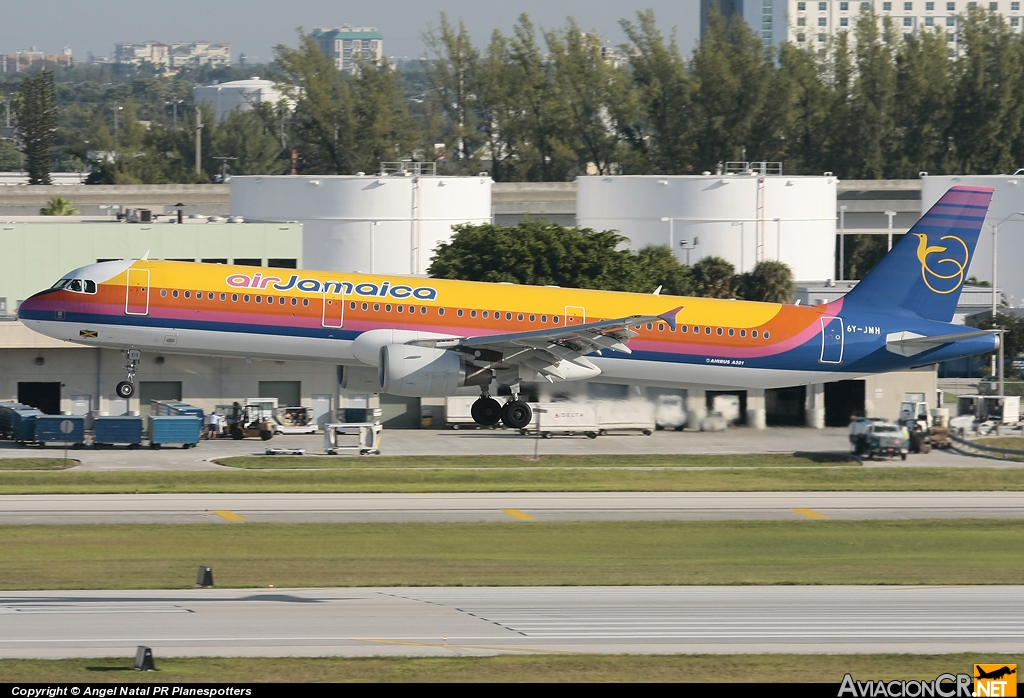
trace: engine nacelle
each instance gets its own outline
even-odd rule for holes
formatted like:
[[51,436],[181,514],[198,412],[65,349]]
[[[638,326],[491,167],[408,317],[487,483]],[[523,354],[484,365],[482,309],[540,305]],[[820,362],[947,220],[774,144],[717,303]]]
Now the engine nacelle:
[[354,357],[363,363],[373,366],[377,366],[379,361],[380,349],[383,345],[396,344],[402,344],[413,341],[437,339],[459,339],[450,335],[428,332],[394,329],[377,329],[363,332],[354,339],[351,345],[351,350]]
[[386,344],[379,349],[379,380],[381,392],[410,397],[442,397],[455,395],[459,388],[474,385],[488,385],[493,378],[491,370],[480,370],[468,364],[458,353],[443,349],[404,344]]
[[379,372],[377,366],[353,366],[347,365],[342,367],[342,375],[341,388],[344,390],[359,393],[376,393],[380,391],[379,380]]

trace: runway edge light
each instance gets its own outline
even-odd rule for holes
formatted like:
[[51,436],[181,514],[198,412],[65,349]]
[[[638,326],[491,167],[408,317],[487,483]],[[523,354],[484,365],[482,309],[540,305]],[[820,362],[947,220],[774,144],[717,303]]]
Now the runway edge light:
[[155,665],[152,651],[150,647],[138,645],[134,665],[134,670],[139,671],[155,671]]
[[212,568],[208,566],[200,566],[198,570],[198,576],[197,574],[196,584],[202,587],[210,587],[214,586]]

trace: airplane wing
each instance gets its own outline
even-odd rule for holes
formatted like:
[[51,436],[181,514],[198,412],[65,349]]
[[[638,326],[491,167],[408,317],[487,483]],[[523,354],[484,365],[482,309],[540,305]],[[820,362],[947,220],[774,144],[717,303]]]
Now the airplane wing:
[[942,335],[926,336],[908,331],[891,333],[886,336],[886,350],[908,357],[957,341],[993,334],[992,330],[974,330],[970,331]]
[[427,345],[459,351],[465,355],[468,361],[483,370],[491,369],[498,370],[526,367],[550,382],[554,378],[565,379],[575,366],[590,372],[600,372],[585,356],[605,349],[622,353],[632,353],[626,343],[638,334],[635,330],[646,323],[665,322],[675,331],[675,319],[682,306],[659,315],[636,315],[613,319],[525,332],[458,338],[414,341],[413,344]]

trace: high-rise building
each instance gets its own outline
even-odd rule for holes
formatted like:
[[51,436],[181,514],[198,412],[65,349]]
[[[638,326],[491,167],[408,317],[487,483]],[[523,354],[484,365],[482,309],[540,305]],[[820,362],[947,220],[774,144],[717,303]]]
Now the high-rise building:
[[0,73],[14,73],[27,71],[37,66],[51,64],[62,67],[67,67],[73,64],[72,51],[70,47],[65,47],[61,54],[47,54],[36,51],[33,46],[32,50],[9,54],[0,54]]
[[349,25],[343,25],[332,29],[316,27],[311,35],[323,53],[334,60],[337,68],[342,72],[354,73],[360,61],[379,61],[383,59],[383,38],[376,27],[353,27]]
[[230,66],[230,44],[213,44],[205,41],[195,42],[177,42],[169,44],[151,41],[140,44],[120,43],[115,45],[115,62],[121,64],[139,65],[148,63],[173,73],[184,67],[217,66]]
[[893,21],[896,30],[905,35],[923,31],[942,31],[946,33],[951,56],[959,53],[957,30],[965,13],[976,6],[1002,15],[1012,29],[1020,32],[1024,27],[1024,17],[1020,0],[996,0],[985,2],[970,0],[701,0],[701,35],[706,32],[710,9],[714,5],[725,18],[740,16],[760,36],[765,45],[778,46],[782,41],[789,40],[802,47],[824,51],[829,38],[841,32],[852,31],[861,9],[872,9],[883,23],[886,16]]

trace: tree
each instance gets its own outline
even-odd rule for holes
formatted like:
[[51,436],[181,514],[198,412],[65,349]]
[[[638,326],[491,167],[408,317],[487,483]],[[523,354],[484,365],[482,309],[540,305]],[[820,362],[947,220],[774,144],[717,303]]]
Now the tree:
[[10,139],[0,138],[0,171],[21,171],[21,155]]
[[736,287],[737,279],[734,266],[723,258],[715,256],[709,256],[703,258],[691,267],[692,279],[694,294],[700,297],[719,298],[736,298]]
[[58,112],[56,102],[56,91],[53,72],[49,70],[42,70],[36,76],[24,79],[21,84],[18,97],[18,131],[25,156],[30,185],[51,185],[51,151],[56,136]]
[[438,246],[428,271],[432,277],[492,282],[507,282],[531,285],[545,285],[651,293],[660,285],[666,293],[682,294],[688,291],[688,271],[676,262],[667,247],[649,247],[638,253],[616,249],[627,239],[613,231],[597,231],[586,228],[570,228],[542,220],[526,219],[513,226],[467,224],[454,226],[451,241]]
[[633,82],[637,91],[643,114],[634,127],[625,131],[624,138],[640,159],[633,165],[638,171],[668,174],[685,174],[689,167],[689,138],[692,83],[673,35],[667,44],[657,27],[652,10],[646,12],[638,12],[636,24],[623,20],[620,24],[632,44],[623,48],[630,56]]
[[282,149],[272,126],[275,115],[270,105],[264,104],[251,111],[234,110],[220,123],[212,122],[204,126],[204,131],[210,128],[211,157],[233,157],[238,159],[230,162],[228,168],[231,173],[240,175],[283,174],[285,170],[285,161],[282,157]]
[[427,72],[432,89],[432,97],[441,114],[445,117],[443,136],[446,146],[446,151],[452,153],[454,160],[461,162],[470,159],[480,145],[481,139],[478,132],[477,105],[479,98],[480,53],[473,45],[464,23],[460,21],[457,29],[449,21],[446,14],[441,12],[439,29],[430,28],[424,37],[425,43],[436,58],[427,64]]
[[758,263],[752,271],[741,274],[737,282],[738,297],[748,300],[775,303],[791,303],[795,292],[795,284],[791,268],[781,261],[765,260]]
[[967,325],[975,328],[987,330],[992,329],[1003,328],[1007,331],[1003,334],[1004,347],[1004,357],[1006,361],[1012,361],[1024,352],[1024,319],[1016,316],[997,312],[993,323],[991,312],[987,313],[980,313],[965,320]]
[[47,216],[73,216],[78,214],[78,209],[72,206],[72,202],[59,196],[50,199],[45,207],[40,209],[40,215]]

